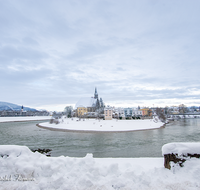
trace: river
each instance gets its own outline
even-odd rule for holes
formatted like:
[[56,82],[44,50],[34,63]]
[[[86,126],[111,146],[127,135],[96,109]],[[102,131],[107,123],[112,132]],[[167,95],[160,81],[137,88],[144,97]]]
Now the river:
[[71,132],[51,131],[37,127],[36,124],[44,121],[11,122],[5,123],[0,123],[0,145],[23,145],[27,146],[31,149],[46,148],[52,149],[51,156],[61,156],[61,155],[73,157],[84,157],[88,153],[93,153],[93,156],[98,158],[107,157],[161,157],[162,155],[161,149],[164,144],[172,142],[198,142],[200,135],[200,118],[198,119],[184,119],[167,124],[164,128],[149,130],[129,132],[115,133],[83,133]]

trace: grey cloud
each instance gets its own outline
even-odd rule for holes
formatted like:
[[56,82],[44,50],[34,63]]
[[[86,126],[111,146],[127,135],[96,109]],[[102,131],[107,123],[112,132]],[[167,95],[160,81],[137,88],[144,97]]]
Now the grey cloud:
[[8,45],[0,48],[0,69],[3,70],[7,69],[26,70],[31,70],[29,69],[35,70],[36,68],[44,65],[44,60],[49,58],[50,56],[46,53],[38,50],[31,47],[25,47],[19,46],[19,47]]
[[187,99],[191,99],[191,100],[195,99],[199,99],[199,96],[195,95],[188,95],[187,92],[188,92],[187,89],[172,90],[168,89],[160,90],[144,90],[140,89],[142,90],[135,90],[134,92],[128,91],[123,90],[115,94],[115,93],[110,94],[107,99],[109,101],[116,101],[120,99],[122,99],[132,101],[140,101],[142,100],[147,102],[148,104],[148,100],[165,99],[174,99],[174,98],[182,100]]
[[37,46],[35,47],[39,46],[39,45],[38,41],[30,37],[26,37],[22,39],[24,45],[28,46],[32,46],[34,47]]
[[[7,100],[13,103],[23,101],[27,103],[31,102],[35,105],[44,104],[75,104],[80,97],[93,95],[95,85],[98,89],[99,95],[106,101],[113,101],[117,102],[130,101],[144,102],[168,99],[175,102],[188,99],[192,102],[198,102],[199,78],[199,49],[200,29],[199,24],[200,20],[198,8],[200,4],[197,0],[192,2],[184,1],[132,1],[128,0],[122,1],[69,1],[17,1],[6,0],[1,2],[0,23],[1,21],[0,40],[0,80],[5,82],[0,86],[3,91],[0,96],[1,101]],[[193,95],[191,90],[196,91]]]
[[95,43],[92,44],[91,42],[90,44],[87,42],[82,42],[78,44],[77,45],[77,50],[72,54],[67,56],[66,58],[70,60],[78,59],[82,59],[87,58],[91,56],[95,56],[103,53],[104,52],[105,52],[110,48],[106,46],[102,46],[101,44]]
[[20,70],[18,71],[14,71],[12,72],[8,70],[1,70],[0,80],[3,81],[4,81],[4,86],[8,88],[12,88],[14,86],[20,86],[25,87],[32,83],[36,82],[37,83],[41,83],[38,81],[42,81],[41,82],[45,80],[48,81],[48,77],[51,76],[52,72],[50,70],[46,69],[47,70],[29,71]]
[[5,46],[0,49],[0,55],[4,57],[9,57],[11,59],[23,59],[34,60],[38,60],[49,57],[48,54],[45,53],[31,48],[19,47],[7,46]]

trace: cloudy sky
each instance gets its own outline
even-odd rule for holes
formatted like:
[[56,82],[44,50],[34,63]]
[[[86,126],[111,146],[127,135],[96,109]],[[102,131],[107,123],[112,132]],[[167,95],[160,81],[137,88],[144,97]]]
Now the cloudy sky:
[[137,106],[166,106],[183,104],[200,106],[200,10],[200,0],[87,0],[0,0],[0,101],[8,102],[40,109],[55,110],[63,110],[66,105],[75,105],[80,98],[93,96],[95,87],[97,87],[99,97],[102,97],[106,105],[130,107]]

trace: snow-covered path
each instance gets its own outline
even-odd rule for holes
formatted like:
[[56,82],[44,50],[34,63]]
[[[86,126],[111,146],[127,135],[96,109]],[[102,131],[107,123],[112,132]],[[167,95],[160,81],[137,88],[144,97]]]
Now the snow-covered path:
[[39,153],[32,153],[27,147],[10,145],[0,145],[0,155],[4,156],[0,158],[0,189],[12,189],[37,190],[41,189],[80,190],[148,190],[195,190],[200,189],[200,159],[192,159],[186,162],[183,168],[176,167],[171,170],[165,169],[163,166],[163,158],[93,158],[92,154],[88,154],[83,158],[74,158],[61,156],[59,157],[47,157]]
[[28,117],[24,116],[25,117],[21,116],[23,117],[0,117],[0,123],[3,122],[10,122],[25,121],[34,121],[47,120],[51,118],[51,116],[26,116]]

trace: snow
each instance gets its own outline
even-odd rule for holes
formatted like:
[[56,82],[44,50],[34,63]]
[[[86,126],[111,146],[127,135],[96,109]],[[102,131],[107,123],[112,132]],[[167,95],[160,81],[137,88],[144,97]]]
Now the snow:
[[186,142],[188,143],[182,142],[184,143],[171,143],[165,144],[162,148],[162,155],[174,153],[177,153],[178,155],[187,154],[187,153],[192,154],[200,154],[200,143],[198,142]]
[[175,118],[173,117],[177,118],[176,117],[184,119],[191,119],[196,118],[200,118],[200,115],[199,114],[193,115],[187,114],[183,115],[173,114],[175,115],[171,115],[170,118]]
[[94,107],[96,105],[96,101],[97,101],[95,98],[91,97],[87,98],[89,97],[82,97],[82,99],[81,97],[77,103],[76,102],[75,109],[77,109],[79,107]]
[[46,120],[51,119],[51,116],[25,116],[23,117],[0,117],[0,122],[11,122],[24,121],[39,120],[37,121],[42,120]]
[[30,155],[32,153],[28,147],[24,146],[8,145],[0,145],[0,155],[7,155],[17,157],[21,155]]
[[163,165],[163,158],[93,158],[93,154],[87,154],[84,158],[63,157],[65,156],[55,157],[47,157],[37,152],[35,153],[31,152],[27,147],[14,145],[4,145],[0,147],[0,155],[10,155],[0,157],[0,189],[20,189],[29,190],[46,189],[51,190],[55,189],[82,190],[132,190],[150,190],[148,189],[157,190],[164,189],[189,190],[200,189],[200,159],[192,159],[184,163],[184,168],[176,167],[172,170],[165,169]]
[[73,120],[69,118],[65,119],[62,118],[60,121],[62,122],[58,124],[51,124],[48,122],[40,123],[39,126],[41,127],[59,130],[84,131],[90,131],[97,132],[95,131],[106,132],[116,132],[142,130],[159,128],[165,124],[159,121],[149,120],[115,120],[117,119],[109,120],[105,120],[87,119],[83,120],[82,118],[79,122],[79,118],[73,118]]

